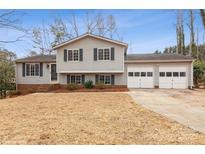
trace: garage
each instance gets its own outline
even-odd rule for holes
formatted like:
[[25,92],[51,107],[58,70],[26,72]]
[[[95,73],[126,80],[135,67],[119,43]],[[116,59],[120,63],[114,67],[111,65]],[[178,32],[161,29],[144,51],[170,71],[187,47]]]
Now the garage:
[[154,67],[151,65],[131,65],[127,67],[127,82],[128,88],[154,88]]
[[180,65],[168,66],[170,65],[159,66],[159,88],[166,88],[183,89],[188,88],[188,69],[187,65],[183,64],[185,65]]
[[178,54],[130,54],[125,56],[125,68],[127,69],[126,74],[127,80],[126,80],[128,89],[129,88],[155,88],[176,89],[183,89],[192,88],[193,86],[193,60],[191,57]]

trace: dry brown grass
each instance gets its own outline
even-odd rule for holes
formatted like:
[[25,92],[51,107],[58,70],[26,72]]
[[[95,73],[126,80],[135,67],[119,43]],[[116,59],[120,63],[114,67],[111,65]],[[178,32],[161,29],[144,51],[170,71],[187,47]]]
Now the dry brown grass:
[[35,93],[37,94],[32,94],[4,100],[0,100],[0,140],[1,144],[205,144],[205,135],[194,131],[148,110],[136,105],[128,95],[124,93]]

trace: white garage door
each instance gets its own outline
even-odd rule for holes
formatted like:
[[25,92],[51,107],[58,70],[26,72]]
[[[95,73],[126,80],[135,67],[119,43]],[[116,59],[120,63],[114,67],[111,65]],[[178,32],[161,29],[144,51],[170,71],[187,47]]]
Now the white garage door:
[[188,87],[187,66],[183,65],[178,65],[180,66],[160,66],[159,69],[159,88],[169,88],[184,89]]
[[138,66],[132,65],[134,66],[128,66],[127,71],[128,72],[127,77],[128,75],[127,79],[127,82],[128,88],[154,88],[154,70],[153,66]]

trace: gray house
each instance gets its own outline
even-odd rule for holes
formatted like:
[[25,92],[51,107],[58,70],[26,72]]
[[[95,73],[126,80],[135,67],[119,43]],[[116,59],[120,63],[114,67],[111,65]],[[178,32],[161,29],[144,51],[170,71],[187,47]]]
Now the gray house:
[[64,85],[71,83],[82,84],[88,80],[92,80],[94,84],[101,82],[107,85],[111,85],[117,87],[140,88],[188,88],[193,86],[193,64],[192,66],[193,59],[186,56],[174,54],[127,54],[128,45],[125,43],[107,38],[86,33],[85,34],[73,39],[62,43],[54,47],[56,51],[56,55],[42,55],[26,58],[16,60],[16,83],[18,89],[33,89],[42,90],[48,88],[49,85],[56,84]]

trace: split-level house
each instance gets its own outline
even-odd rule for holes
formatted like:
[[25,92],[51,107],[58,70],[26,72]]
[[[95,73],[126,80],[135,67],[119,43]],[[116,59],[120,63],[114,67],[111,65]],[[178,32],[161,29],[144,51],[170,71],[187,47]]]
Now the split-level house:
[[101,83],[115,87],[142,88],[191,88],[193,85],[193,64],[192,66],[193,59],[186,56],[175,54],[128,54],[127,52],[128,44],[115,40],[87,33],[78,37],[55,46],[54,49],[56,53],[55,55],[40,55],[16,60],[16,81],[17,89],[22,90],[29,89],[44,90],[53,84],[66,85],[70,83],[74,83],[82,85],[88,80],[92,80],[94,84]]

